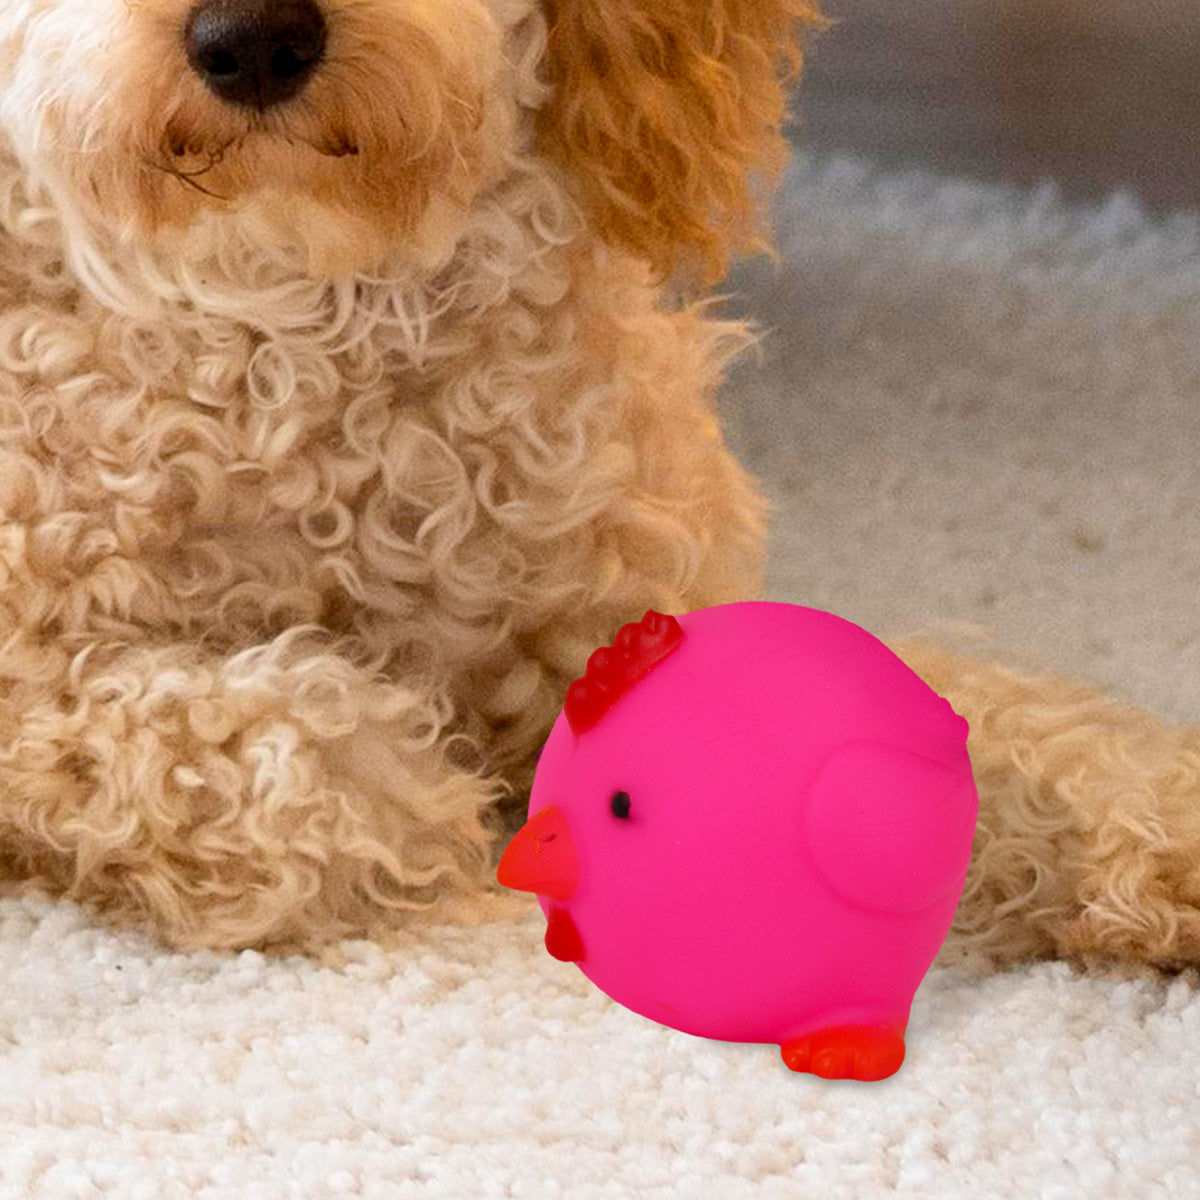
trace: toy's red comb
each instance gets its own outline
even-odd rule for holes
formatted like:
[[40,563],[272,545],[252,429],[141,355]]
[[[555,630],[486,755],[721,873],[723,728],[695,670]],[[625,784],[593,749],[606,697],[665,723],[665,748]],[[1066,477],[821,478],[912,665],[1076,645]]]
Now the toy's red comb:
[[564,708],[570,728],[576,736],[592,728],[616,701],[655,665],[669,655],[682,642],[682,628],[675,617],[648,610],[642,622],[625,624],[619,631],[611,648],[603,647],[592,653],[588,660],[585,675],[571,684],[567,691]]

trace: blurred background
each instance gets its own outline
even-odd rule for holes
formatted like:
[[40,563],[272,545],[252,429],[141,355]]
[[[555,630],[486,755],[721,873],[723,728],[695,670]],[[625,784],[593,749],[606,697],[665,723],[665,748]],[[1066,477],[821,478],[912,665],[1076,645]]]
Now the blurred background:
[[981,180],[1025,184],[1055,179],[1069,199],[1089,200],[1119,187],[1133,191],[1152,211],[1200,207],[1200,0],[825,0],[825,11],[838,22],[813,44],[798,106],[797,144],[818,150],[840,150],[865,155],[884,167],[918,165]]
[[835,25],[813,41],[796,103],[798,159],[773,207],[780,264],[748,258],[729,277],[730,311],[767,331],[760,351],[732,369],[722,406],[731,443],[767,486],[772,502],[768,595],[836,612],[885,637],[971,625],[990,641],[971,652],[1089,681],[1130,702],[1191,722],[1200,721],[1200,499],[1193,448],[1200,437],[1200,0],[821,0]]

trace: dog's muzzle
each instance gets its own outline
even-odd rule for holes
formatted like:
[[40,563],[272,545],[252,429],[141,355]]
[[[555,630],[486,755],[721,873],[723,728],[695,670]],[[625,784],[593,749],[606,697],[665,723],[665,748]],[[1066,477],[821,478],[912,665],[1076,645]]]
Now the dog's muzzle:
[[189,64],[213,93],[225,101],[263,111],[292,99],[302,91],[319,66],[326,49],[327,23],[315,0],[201,0],[190,12],[184,35]]

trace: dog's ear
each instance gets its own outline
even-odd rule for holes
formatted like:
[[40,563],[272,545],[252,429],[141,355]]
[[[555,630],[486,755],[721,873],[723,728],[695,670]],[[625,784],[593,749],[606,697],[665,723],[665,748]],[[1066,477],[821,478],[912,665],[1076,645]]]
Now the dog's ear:
[[567,168],[593,224],[607,240],[636,252],[664,276],[680,265],[697,270],[705,283],[721,277],[734,251],[765,249],[762,211],[769,186],[788,159],[782,128],[787,112],[788,87],[800,73],[804,30],[822,23],[815,6],[805,0],[546,0],[549,23],[548,77],[555,94],[539,114],[540,148]]

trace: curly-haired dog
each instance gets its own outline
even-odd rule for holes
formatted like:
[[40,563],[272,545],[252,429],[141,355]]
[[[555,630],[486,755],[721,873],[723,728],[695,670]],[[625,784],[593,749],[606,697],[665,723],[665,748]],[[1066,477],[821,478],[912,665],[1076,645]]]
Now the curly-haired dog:
[[[733,252],[761,247],[760,199],[787,152],[779,131],[804,29],[819,18],[802,0],[0,0],[0,743],[0,877],[75,897],[119,918],[146,917],[174,945],[304,945],[381,928],[399,912],[487,884],[504,807],[519,804],[536,750],[588,653],[649,607],[677,612],[757,594],[765,504],[722,440],[712,402],[724,365],[753,340],[749,330],[682,299],[663,280],[716,281]],[[961,928],[997,954],[1097,952],[1172,963],[1200,955],[1196,733],[1166,730],[1080,689],[910,646],[909,656],[970,720],[985,811]]]

